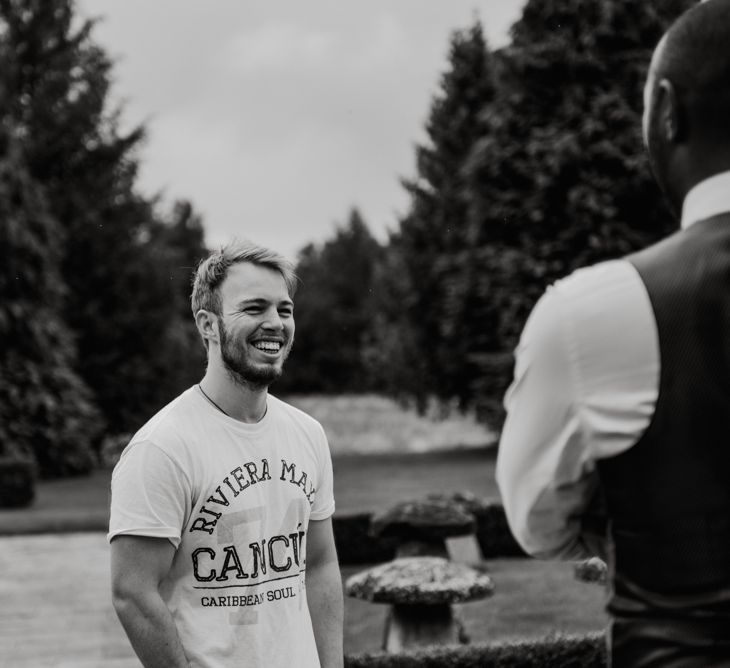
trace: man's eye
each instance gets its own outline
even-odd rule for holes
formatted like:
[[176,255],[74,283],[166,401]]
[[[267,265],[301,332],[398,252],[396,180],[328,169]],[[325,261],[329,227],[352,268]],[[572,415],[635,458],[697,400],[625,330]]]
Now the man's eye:
[[293,310],[289,309],[280,309],[279,312],[280,316],[285,317],[291,317],[293,314]]

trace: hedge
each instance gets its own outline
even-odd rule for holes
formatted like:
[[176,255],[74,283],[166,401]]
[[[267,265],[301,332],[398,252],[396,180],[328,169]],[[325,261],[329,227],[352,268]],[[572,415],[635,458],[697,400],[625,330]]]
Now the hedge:
[[[372,514],[364,512],[344,515],[335,515],[333,519],[333,530],[340,563],[348,565],[385,562],[395,557],[395,542],[391,539],[386,539],[373,536],[370,532]],[[477,527],[477,539],[483,558],[490,559],[503,557],[526,556],[510,532],[502,505],[497,502],[489,502],[475,514]]]
[[476,536],[484,559],[504,557],[523,557],[528,556],[517,542],[510,530],[503,507],[500,502],[491,501],[482,509],[475,513],[477,524],[477,531]]
[[33,460],[11,457],[1,457],[0,462],[0,508],[17,508],[30,505],[35,496],[35,485],[37,474],[37,468]]
[[601,634],[591,634],[582,637],[554,636],[534,641],[429,648],[415,652],[396,654],[377,653],[345,656],[345,668],[605,668],[607,664],[605,636]]
[[385,562],[395,558],[395,542],[391,539],[385,539],[370,535],[371,513],[363,512],[346,515],[335,515],[333,519],[333,532],[340,564],[361,564]]

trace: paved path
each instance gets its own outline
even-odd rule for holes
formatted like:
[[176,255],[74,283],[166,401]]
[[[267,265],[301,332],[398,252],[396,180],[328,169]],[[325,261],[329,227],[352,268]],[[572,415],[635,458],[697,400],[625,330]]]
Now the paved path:
[[0,668],[140,668],[141,664],[135,657],[112,608],[109,591],[109,566],[108,547],[103,533],[26,536],[0,538]]

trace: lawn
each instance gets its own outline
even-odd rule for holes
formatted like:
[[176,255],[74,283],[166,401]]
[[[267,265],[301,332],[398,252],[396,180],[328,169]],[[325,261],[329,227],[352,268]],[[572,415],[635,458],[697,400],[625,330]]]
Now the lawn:
[[[456,606],[472,642],[485,642],[541,638],[555,634],[579,634],[603,631],[608,621],[603,609],[604,593],[598,585],[579,582],[574,579],[572,564],[520,559],[498,559],[487,562],[487,570],[495,584],[495,593],[491,598]],[[380,649],[387,610],[387,606],[347,598],[345,609],[345,647],[347,653],[373,652]],[[346,578],[363,567],[345,567],[342,574]]]
[[[382,510],[404,499],[417,498],[429,492],[449,492],[457,490],[468,490],[483,497],[497,498],[498,493],[494,479],[494,448],[464,448],[452,451],[439,451],[418,454],[334,455],[336,514]],[[104,469],[93,472],[90,476],[41,482],[37,487],[36,499],[28,509],[0,510],[0,535],[5,535],[81,531],[105,531],[108,525],[111,470]]]
[[313,395],[288,397],[287,401],[311,415],[321,422],[328,436],[332,453],[337,454],[413,453],[464,447],[478,447],[493,443],[495,439],[494,434],[477,422],[472,415],[462,414],[455,410],[447,411],[434,404],[424,415],[420,415],[413,409],[404,408],[391,399],[376,395],[342,395],[333,397]]

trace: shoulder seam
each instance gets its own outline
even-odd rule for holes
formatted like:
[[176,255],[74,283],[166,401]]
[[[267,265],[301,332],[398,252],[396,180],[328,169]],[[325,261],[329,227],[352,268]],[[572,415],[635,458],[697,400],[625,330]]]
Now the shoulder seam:
[[188,474],[178,461],[174,458],[160,446],[155,442],[146,437],[134,444],[147,444],[152,446],[174,465],[186,480],[191,490],[192,490],[192,482]]

